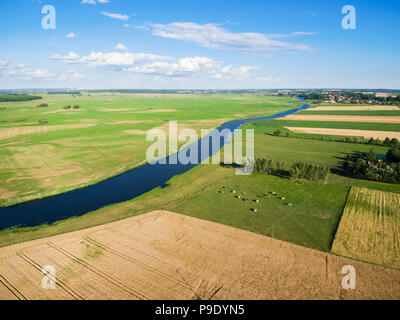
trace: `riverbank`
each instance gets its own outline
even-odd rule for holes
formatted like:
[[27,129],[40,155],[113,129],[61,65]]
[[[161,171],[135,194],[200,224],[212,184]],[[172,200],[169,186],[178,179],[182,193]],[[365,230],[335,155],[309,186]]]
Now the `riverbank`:
[[[98,183],[121,174],[144,163],[146,150],[150,144],[146,142],[146,132],[153,128],[165,129],[169,121],[176,120],[182,128],[188,128],[196,130],[215,128],[232,119],[241,119],[275,113],[295,106],[286,103],[285,98],[267,96],[245,95],[185,95],[145,96],[92,94],[72,97],[68,95],[43,95],[43,102],[49,106],[45,108],[36,108],[35,102],[13,103],[5,103],[0,124],[0,130],[11,133],[0,136],[0,200],[0,205],[10,206],[44,197],[51,196]],[[64,112],[64,105],[81,105],[80,111]],[[38,120],[47,120],[48,125],[39,125]],[[48,126],[58,130],[45,130]]]

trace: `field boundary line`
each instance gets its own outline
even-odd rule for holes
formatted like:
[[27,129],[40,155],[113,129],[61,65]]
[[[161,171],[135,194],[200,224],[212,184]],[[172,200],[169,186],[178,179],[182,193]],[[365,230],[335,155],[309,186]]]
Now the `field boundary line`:
[[[157,248],[156,250],[160,251],[167,255],[171,255],[172,256],[188,263],[192,265],[195,265],[201,268],[206,267],[217,274],[218,274],[231,280],[232,281],[241,283],[246,285],[252,288],[257,290],[261,290],[267,292],[273,296],[277,296],[281,299],[290,299],[282,294],[273,294],[268,290],[266,288],[250,282],[244,279],[237,277],[226,271],[220,271],[216,268],[212,267],[208,265],[204,265],[204,263],[196,263],[187,258],[177,255],[168,251],[164,249]],[[126,237],[143,244],[146,245],[146,243],[136,238],[131,235],[125,234]],[[142,231],[140,232],[148,235],[150,235]],[[163,238],[157,238],[162,239]]]
[[128,256],[113,249],[87,236],[85,239],[89,242],[113,254],[131,262],[140,266],[154,273],[158,274],[171,281],[182,286],[187,288],[190,289],[185,282],[182,281],[178,279],[172,277],[167,274],[152,267],[141,261]]
[[132,295],[141,300],[150,300],[150,298],[146,296],[139,291],[133,288],[119,280],[104,272],[91,265],[85,261],[77,257],[63,249],[50,242],[46,243],[56,250],[60,252],[71,259],[75,262],[83,266],[92,272],[96,274],[116,286]]
[[[55,277],[49,273],[45,275],[48,276],[53,282],[70,295],[76,300],[85,300],[85,298],[83,297],[73,289],[68,286],[67,284],[60,280]],[[42,273],[43,267],[38,263],[31,258],[24,254],[20,253],[16,254],[27,263],[36,269],[41,273]],[[67,287],[70,291],[66,290]]]
[[27,300],[27,299],[18,289],[1,274],[0,275],[0,282],[19,300]]

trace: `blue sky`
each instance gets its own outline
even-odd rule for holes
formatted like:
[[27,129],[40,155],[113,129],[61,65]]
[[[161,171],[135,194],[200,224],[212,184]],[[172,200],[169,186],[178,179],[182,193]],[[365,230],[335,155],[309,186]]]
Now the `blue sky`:
[[[347,1],[329,0],[322,1],[270,0],[227,1],[217,0],[186,1],[68,0],[0,0],[0,89],[29,88],[152,88],[156,89],[195,88],[267,88],[385,88],[400,89],[400,44],[398,40],[400,27],[400,0]],[[356,30],[342,29],[342,7],[346,5],[352,5],[356,10]],[[47,5],[53,5],[56,11],[56,28],[51,30],[42,29],[42,8]]]

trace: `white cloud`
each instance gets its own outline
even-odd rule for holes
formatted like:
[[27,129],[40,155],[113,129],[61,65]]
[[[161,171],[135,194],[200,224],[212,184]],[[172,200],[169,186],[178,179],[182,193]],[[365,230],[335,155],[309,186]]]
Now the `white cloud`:
[[115,47],[116,50],[120,50],[124,51],[129,49],[124,45],[125,44],[120,43]]
[[[97,4],[96,0],[82,0],[81,3],[82,4],[90,4],[95,5]],[[106,3],[109,3],[109,0],[97,0],[99,4],[100,3],[102,4]]]
[[316,35],[316,33],[312,32],[304,32],[301,31],[297,32],[292,32],[288,34],[270,34],[266,35],[267,37],[272,38],[288,38],[292,37],[301,36]]
[[8,75],[19,79],[28,80],[36,79],[39,80],[52,80],[56,78],[55,74],[46,69],[38,69],[34,70],[30,69],[12,69],[8,71]]
[[66,56],[61,56],[58,54],[52,55],[50,58],[50,59],[55,60],[61,60],[65,63],[75,63],[79,62],[81,58],[80,57],[78,54],[71,52]]
[[256,82],[260,82],[262,83],[267,82],[278,83],[282,83],[282,80],[280,78],[276,77],[257,77],[254,79]]
[[228,66],[225,66],[220,70],[214,74],[213,74],[211,78],[216,79],[221,79],[228,80],[233,79],[238,80],[242,80],[248,77],[250,72],[251,71],[259,69],[257,68],[259,67],[251,66],[243,66],[237,67],[235,68],[230,65],[226,65]]
[[130,19],[130,17],[128,15],[116,13],[112,13],[104,11],[100,13],[106,16],[114,19],[123,20],[125,21]]
[[259,33],[234,33],[227,30],[216,24],[206,24],[202,25],[190,22],[177,22],[169,24],[150,24],[153,35],[165,38],[194,42],[201,46],[214,49],[249,51],[278,51],[282,50],[301,51],[312,51],[311,46],[275,40],[273,38],[293,37],[303,35],[309,35],[313,33],[299,32],[295,32],[286,35],[276,34],[271,35]]
[[251,72],[259,68],[255,66],[242,66],[234,67],[231,65],[224,65],[222,62],[216,61],[210,58],[197,56],[193,57],[187,57],[176,59],[170,57],[147,53],[113,52],[108,53],[98,52],[93,52],[85,56],[81,56],[75,53],[71,52],[65,56],[57,54],[50,57],[52,59],[61,61],[68,64],[79,63],[91,67],[118,67],[113,71],[122,71],[128,73],[140,74],[159,79],[163,78],[176,79],[180,79],[184,78],[189,79],[196,77],[204,79],[239,80],[250,78]]
[[143,62],[167,60],[172,58],[169,57],[158,55],[142,53],[127,53],[113,52],[109,53],[97,52],[92,52],[90,55],[81,57],[75,53],[71,52],[66,56],[61,56],[57,54],[50,57],[50,59],[59,60],[63,61],[65,63],[81,63],[86,64],[90,66],[98,66],[96,67],[105,66],[119,66],[121,67],[132,66],[137,63]]
[[258,69],[258,67],[252,66],[248,66],[232,67],[231,65],[223,66],[223,63],[204,57],[189,57],[185,58],[181,58],[174,63],[162,62],[158,61],[130,68],[122,69],[126,72],[136,73],[150,75],[155,79],[161,79],[167,77],[175,80],[184,78],[189,79],[195,77],[199,78],[223,80],[242,80],[249,77],[251,71]]
[[22,63],[17,65],[16,64],[16,68],[26,68],[30,66],[31,65],[26,63]]
[[47,69],[40,68],[36,69],[23,67],[18,67],[18,66],[7,71],[7,76],[15,79],[28,80],[62,81],[75,81],[80,80],[86,77],[86,76],[74,70],[69,70],[62,73],[56,73],[51,71]]
[[195,57],[191,58],[184,58],[180,59],[175,63],[160,62],[160,61],[131,68],[125,69],[123,70],[128,72],[149,74],[161,76],[181,76],[197,72],[210,72],[214,68],[215,68],[220,64],[211,59],[203,57]]
[[131,28],[135,29],[142,30],[150,31],[151,29],[149,27],[145,26],[136,25],[124,24],[123,26],[126,28]]
[[9,63],[9,61],[5,60],[0,60],[0,68],[5,68]]
[[57,80],[64,81],[75,81],[80,80],[85,78],[86,76],[78,72],[68,72],[66,73],[62,73],[57,79]]
[[70,33],[65,36],[65,37],[70,39],[75,38],[75,34],[72,32]]

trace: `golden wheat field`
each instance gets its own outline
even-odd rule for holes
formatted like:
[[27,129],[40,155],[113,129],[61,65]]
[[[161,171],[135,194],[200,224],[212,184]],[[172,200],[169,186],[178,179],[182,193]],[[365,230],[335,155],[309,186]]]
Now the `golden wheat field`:
[[353,187],[350,192],[348,199],[332,248],[332,253],[394,268],[400,268],[400,223],[399,219],[400,211],[400,194],[371,190],[363,188]]
[[288,130],[297,133],[303,133],[324,135],[347,136],[358,137],[362,137],[366,139],[372,138],[381,140],[383,141],[386,137],[400,139],[400,132],[385,131],[365,130],[341,129],[318,128],[290,127],[284,127]]
[[[0,249],[0,299],[131,299],[135,300],[160,299],[242,300],[247,299],[400,299],[400,271],[372,265],[298,246],[242,230],[165,211],[155,211],[143,215],[88,229],[6,247]],[[342,267],[353,264],[357,271],[357,290],[342,290]],[[43,266],[54,266],[57,283],[55,291],[42,289]]]

